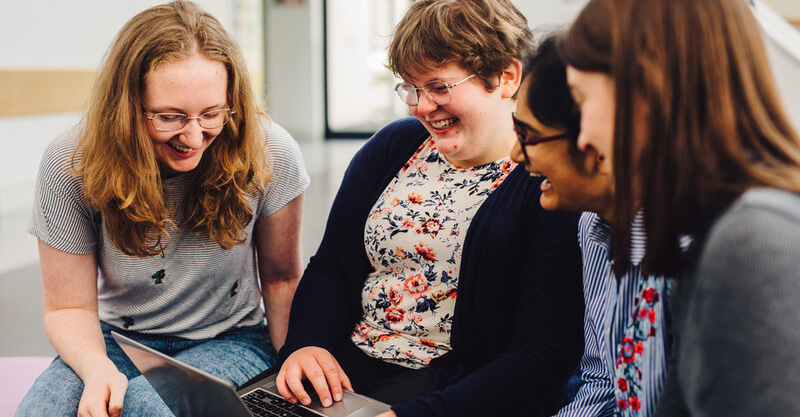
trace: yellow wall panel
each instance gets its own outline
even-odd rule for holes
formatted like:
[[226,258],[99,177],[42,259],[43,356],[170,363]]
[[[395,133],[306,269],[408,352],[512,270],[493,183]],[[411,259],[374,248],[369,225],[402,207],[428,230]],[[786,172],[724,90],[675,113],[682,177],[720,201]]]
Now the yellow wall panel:
[[89,95],[95,75],[95,71],[83,70],[0,70],[0,117],[76,111],[82,110]]

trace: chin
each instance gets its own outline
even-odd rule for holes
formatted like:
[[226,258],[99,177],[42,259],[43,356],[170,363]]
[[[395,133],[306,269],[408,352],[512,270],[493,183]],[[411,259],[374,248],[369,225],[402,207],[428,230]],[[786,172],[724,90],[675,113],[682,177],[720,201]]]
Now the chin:
[[560,210],[562,209],[557,202],[555,202],[550,199],[541,198],[540,200],[540,204],[542,208],[549,211]]

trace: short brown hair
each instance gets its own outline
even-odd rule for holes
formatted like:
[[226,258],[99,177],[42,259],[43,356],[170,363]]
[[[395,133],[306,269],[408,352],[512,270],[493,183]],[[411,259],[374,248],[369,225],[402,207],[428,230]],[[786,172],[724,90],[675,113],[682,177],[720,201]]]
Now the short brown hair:
[[509,0],[418,0],[413,3],[396,27],[388,51],[388,66],[394,74],[404,79],[409,79],[412,72],[424,72],[436,67],[454,63],[477,76],[489,92],[497,87],[497,77],[516,59],[521,61],[524,54],[533,48],[533,37],[525,17]]

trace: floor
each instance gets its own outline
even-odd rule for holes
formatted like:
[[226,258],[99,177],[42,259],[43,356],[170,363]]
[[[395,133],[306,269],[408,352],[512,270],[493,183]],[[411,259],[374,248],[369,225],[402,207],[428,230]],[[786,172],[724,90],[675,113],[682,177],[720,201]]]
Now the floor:
[[[29,215],[25,211],[0,217],[0,336],[0,356],[54,356],[55,352],[48,342],[43,326],[41,274],[39,270],[36,239],[24,232]],[[312,145],[300,145],[312,182],[306,193],[303,232],[303,255],[307,259],[314,253],[323,233],[328,211],[348,163],[354,153],[364,142],[359,140],[338,140]]]

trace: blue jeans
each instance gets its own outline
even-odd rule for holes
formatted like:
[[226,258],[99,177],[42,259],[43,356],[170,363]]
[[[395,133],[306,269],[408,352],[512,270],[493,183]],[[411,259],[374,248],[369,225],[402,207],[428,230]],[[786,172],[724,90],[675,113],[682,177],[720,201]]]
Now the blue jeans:
[[[108,356],[121,372],[127,376],[129,383],[123,405],[123,416],[174,416],[165,404],[113,339],[109,331],[114,330],[150,347],[221,378],[228,380],[237,387],[275,364],[277,356],[271,344],[266,325],[238,328],[227,331],[212,339],[190,340],[172,336],[144,335],[123,330],[101,322]],[[58,356],[45,371],[38,377],[18,408],[16,416],[76,416],[83,389],[83,382],[65,362]]]

